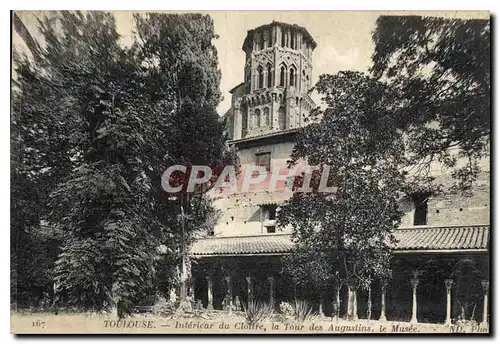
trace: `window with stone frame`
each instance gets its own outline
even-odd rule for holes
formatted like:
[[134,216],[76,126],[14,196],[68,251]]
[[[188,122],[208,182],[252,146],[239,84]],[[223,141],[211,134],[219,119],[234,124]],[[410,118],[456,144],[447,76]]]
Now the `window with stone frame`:
[[258,88],[264,88],[264,72],[262,67],[260,65],[257,70],[258,74]]
[[274,225],[272,226],[266,226],[266,232],[269,233],[276,233],[276,226]]
[[270,121],[269,114],[269,108],[267,107],[266,106],[263,110],[263,117],[264,117],[262,122],[264,126],[268,126]]
[[281,106],[278,111],[278,124],[279,130],[285,130],[286,128],[287,123],[286,111],[284,107],[282,106]]
[[427,225],[428,215],[428,201],[430,194],[428,193],[416,193],[412,195],[412,200],[415,206],[414,215],[413,225],[417,226],[418,225]]
[[247,135],[248,129],[248,113],[245,105],[244,110],[245,115],[242,116],[242,129],[241,133],[242,137],[245,137]]
[[267,87],[272,87],[272,78],[273,76],[272,67],[269,63],[267,66]]
[[256,153],[256,155],[255,164],[258,166],[262,166],[266,168],[266,171],[270,171],[271,161],[271,154],[270,152],[267,152],[263,153]]
[[295,86],[295,70],[294,68],[290,68],[290,76],[289,78],[290,82],[290,86]]
[[263,206],[264,220],[276,220],[276,215],[277,205],[275,204],[266,204],[264,205]]
[[260,119],[261,113],[259,109],[256,109],[254,113],[254,127],[260,127],[261,123]]
[[285,66],[281,66],[280,71],[280,86],[284,87],[285,85],[285,80],[286,70]]
[[248,70],[246,71],[245,72],[245,89],[247,93],[251,91],[251,78],[250,71]]

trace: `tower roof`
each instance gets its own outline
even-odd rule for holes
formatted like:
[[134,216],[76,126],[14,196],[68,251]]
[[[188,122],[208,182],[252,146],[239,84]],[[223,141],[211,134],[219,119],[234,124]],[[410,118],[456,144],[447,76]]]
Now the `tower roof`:
[[251,46],[252,39],[254,33],[263,29],[269,29],[275,26],[279,26],[285,28],[294,29],[301,32],[305,38],[305,39],[309,41],[313,49],[316,48],[317,44],[306,28],[295,24],[284,23],[284,22],[273,21],[273,22],[258,27],[247,31],[247,35],[244,41],[242,48],[244,51],[246,46]]

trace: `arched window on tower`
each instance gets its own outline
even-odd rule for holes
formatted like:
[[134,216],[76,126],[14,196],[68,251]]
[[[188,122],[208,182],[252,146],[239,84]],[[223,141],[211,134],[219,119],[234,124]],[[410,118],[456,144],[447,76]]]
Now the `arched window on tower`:
[[290,44],[291,42],[290,47],[293,49],[295,49],[295,36],[293,31],[291,31],[290,34],[291,41]]
[[259,46],[259,44],[260,38],[258,34],[255,34],[253,38],[253,50],[256,51],[258,50]]
[[264,109],[263,115],[264,113],[263,124],[264,126],[268,126],[269,124],[269,109],[270,108],[266,107]]
[[295,72],[294,68],[290,68],[290,79],[289,77],[290,82],[290,86],[295,86]]
[[260,127],[260,110],[258,109],[256,109],[254,113],[254,127]]
[[245,104],[243,108],[242,125],[242,131],[241,133],[242,137],[245,137],[248,131],[248,123],[249,119],[248,116],[248,112],[246,107]]
[[251,88],[250,73],[249,71],[246,71],[245,84],[245,86],[246,92],[250,92]]
[[281,46],[284,47],[286,46],[286,42],[285,37],[286,37],[286,33],[283,29],[281,32]]
[[263,88],[264,86],[264,77],[263,68],[260,66],[259,65],[257,72],[258,70],[258,88]]
[[273,86],[272,83],[272,76],[273,78],[272,72],[272,68],[270,64],[268,64],[267,67],[267,87],[271,87]]
[[280,86],[285,86],[285,76],[286,70],[284,66],[281,66],[280,73]]
[[286,128],[286,112],[284,107],[280,107],[278,111],[278,124],[279,130],[285,130]]
[[261,35],[260,36],[260,50],[263,50],[265,46],[265,38],[263,34]]

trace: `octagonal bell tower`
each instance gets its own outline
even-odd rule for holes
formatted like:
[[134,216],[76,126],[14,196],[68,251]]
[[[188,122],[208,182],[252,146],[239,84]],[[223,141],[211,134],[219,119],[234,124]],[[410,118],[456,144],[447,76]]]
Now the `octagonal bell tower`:
[[293,129],[303,126],[310,112],[315,106],[308,93],[311,89],[312,65],[312,53],[316,46],[315,41],[305,28],[295,25],[277,22],[261,26],[248,32],[242,48],[246,54],[244,70],[244,82],[232,90],[232,132],[233,140],[263,135]]

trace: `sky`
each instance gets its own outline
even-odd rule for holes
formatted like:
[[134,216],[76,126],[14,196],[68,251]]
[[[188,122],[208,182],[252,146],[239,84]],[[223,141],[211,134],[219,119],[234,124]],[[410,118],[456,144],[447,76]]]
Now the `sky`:
[[[378,14],[371,12],[322,12],[318,11],[310,12],[291,11],[275,12],[252,11],[244,12],[217,11],[208,12],[214,20],[215,32],[220,36],[214,43],[218,52],[219,63],[221,70],[221,88],[223,99],[217,110],[221,116],[230,108],[231,100],[230,90],[244,80],[244,63],[245,55],[242,49],[242,45],[248,31],[259,26],[275,21],[285,22],[302,26],[306,28],[318,44],[313,53],[313,84],[317,81],[320,74],[329,73],[335,73],[341,70],[350,70],[367,71],[370,65],[370,60],[373,47],[371,40],[371,32],[374,27]],[[131,12],[116,12],[117,24],[118,31],[125,37],[131,32]]]
[[[374,29],[377,17],[389,12],[362,11],[226,11],[211,11],[206,13],[210,14],[214,21],[215,30],[219,37],[214,43],[218,51],[219,63],[222,75],[221,84],[221,90],[224,98],[218,108],[218,112],[222,116],[230,107],[231,97],[228,91],[243,81],[244,65],[244,53],[241,48],[248,30],[275,21],[287,22],[305,27],[316,41],[317,46],[313,53],[313,76],[312,81],[314,85],[321,74],[334,74],[339,71],[346,70],[352,70],[366,72],[370,66],[373,47],[371,36]],[[122,35],[123,44],[129,44],[132,40],[133,20],[131,11],[115,11],[118,32]],[[466,18],[479,17],[477,12],[452,11],[446,12],[421,12],[410,12],[416,14],[434,15]],[[20,17],[35,38],[37,34],[35,26],[36,22],[33,13],[21,13]],[[19,38],[15,32],[13,36],[14,46],[19,45]],[[480,17],[489,17],[488,12],[481,12]],[[318,103],[318,96],[313,93],[313,99]],[[390,14],[409,14],[401,11]]]

